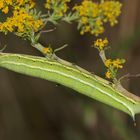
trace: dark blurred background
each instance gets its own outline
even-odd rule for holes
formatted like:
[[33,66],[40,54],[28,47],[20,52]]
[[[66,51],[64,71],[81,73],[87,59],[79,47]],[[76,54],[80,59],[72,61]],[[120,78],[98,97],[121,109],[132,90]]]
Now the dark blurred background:
[[[113,108],[91,99],[72,90],[61,85],[40,79],[19,74],[0,68],[0,140],[112,140],[140,140],[140,115],[136,115],[136,120],[137,126],[134,126],[133,121],[128,115]],[[120,76],[130,73],[131,74],[136,74],[140,73],[140,8],[139,10],[140,0],[127,1],[129,0],[122,0],[123,6],[122,14],[119,19],[119,24],[112,28],[108,25],[106,25],[106,30],[103,37],[109,37],[111,48],[108,53],[108,56],[114,58],[119,57],[124,58],[127,60],[123,70],[120,72]],[[91,44],[95,38],[89,35],[80,36],[75,24],[71,25],[66,23],[62,23],[57,26],[56,30],[41,37],[40,42],[45,45],[52,44],[53,48],[57,48],[67,43],[69,46],[63,50],[57,53],[58,56],[74,63],[82,67],[103,77],[105,70],[96,49],[90,48]],[[29,42],[10,34],[7,36],[0,34],[0,41],[2,45],[7,44],[5,52],[29,54],[41,56],[39,52],[31,47]],[[140,78],[132,78],[123,81],[123,85],[130,91],[140,96]],[[44,1],[42,0],[38,1],[39,7]],[[50,24],[47,28],[53,28]],[[73,0],[72,3],[77,2]]]

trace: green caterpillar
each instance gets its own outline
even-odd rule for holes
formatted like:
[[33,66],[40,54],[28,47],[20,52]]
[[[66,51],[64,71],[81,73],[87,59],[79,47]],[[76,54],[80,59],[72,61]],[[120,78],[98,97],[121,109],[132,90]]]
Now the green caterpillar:
[[90,73],[83,69],[75,65],[73,65],[60,59],[57,60],[49,59],[42,57],[30,56],[28,55],[16,54],[0,53],[0,67],[6,68],[13,71],[24,74],[44,79],[58,83],[65,86],[73,89],[80,93],[106,104],[123,111],[124,112],[128,114],[134,119],[135,115],[135,114],[140,113],[140,98],[130,93],[122,88],[115,88],[115,84],[110,84],[110,82]]

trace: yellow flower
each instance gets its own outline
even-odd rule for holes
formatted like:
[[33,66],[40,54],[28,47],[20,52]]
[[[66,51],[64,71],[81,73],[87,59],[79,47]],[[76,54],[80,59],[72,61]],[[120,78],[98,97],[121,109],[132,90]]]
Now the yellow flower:
[[43,50],[44,54],[52,53],[52,49],[49,47],[45,47]]
[[118,58],[112,62],[112,65],[116,68],[123,68],[123,65],[121,64],[125,63],[125,60],[123,59],[118,59]]
[[12,5],[13,3],[13,1],[11,0],[5,0],[5,3],[8,5]]
[[116,69],[121,68],[123,68],[123,65],[121,64],[125,63],[125,60],[124,59],[120,59],[118,58],[114,60],[108,59],[105,61],[105,66],[109,68],[110,66]]
[[4,6],[4,2],[2,0],[0,3],[0,8],[1,10]]
[[7,6],[3,8],[2,11],[3,13],[7,14],[9,10],[8,6]]
[[43,25],[43,21],[41,20],[36,20],[31,22],[34,24],[32,24],[32,28],[33,28],[35,32],[37,32],[39,28]]
[[98,39],[94,42],[94,46],[99,49],[99,51],[103,50],[107,45],[108,47],[108,41],[106,37],[103,41],[103,39]]
[[35,2],[34,2],[31,0],[29,2],[29,7],[30,9],[34,7],[35,6]]
[[111,73],[108,69],[107,72],[105,74],[106,78],[110,79],[111,77]]
[[87,24],[88,22],[88,18],[86,17],[82,17],[80,22],[83,24]]
[[111,59],[107,59],[105,62],[105,66],[108,67],[110,67],[111,63],[112,65],[112,60]]

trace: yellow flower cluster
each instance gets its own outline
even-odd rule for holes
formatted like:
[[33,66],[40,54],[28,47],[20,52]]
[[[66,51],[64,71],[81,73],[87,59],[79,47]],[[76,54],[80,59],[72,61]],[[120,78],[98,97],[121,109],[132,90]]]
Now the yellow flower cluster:
[[13,32],[23,33],[27,31],[28,30],[34,30],[32,31],[37,32],[39,28],[43,25],[43,21],[39,19],[36,19],[32,16],[23,8],[19,10],[14,10],[13,12],[13,16],[6,19],[8,20],[4,21],[6,22],[0,23],[0,31],[3,32],[8,33],[6,32],[11,32],[15,31]]
[[0,9],[3,13],[7,14],[9,10],[9,7],[7,6],[12,5],[13,1],[11,0],[1,0],[0,3]]
[[56,18],[60,19],[59,18],[63,17],[66,12],[67,12],[68,8],[67,3],[71,1],[69,0],[46,0],[45,7],[46,9],[54,13],[53,14]]
[[120,59],[118,58],[114,60],[108,59],[105,61],[105,65],[108,69],[107,68],[106,76],[108,79],[112,78],[112,79],[116,77],[116,74],[119,68],[123,68],[123,65],[121,65],[125,63],[125,60],[124,59]]
[[14,9],[20,9],[20,7],[26,5],[24,4],[28,4],[30,8],[33,8],[35,4],[32,0],[0,0],[0,9],[3,13],[7,14],[9,11],[10,7],[12,7]]
[[103,41],[103,39],[98,39],[94,42],[94,46],[100,51],[104,49],[104,48],[108,46],[108,41],[106,37]]
[[[32,30],[32,31],[36,32],[40,29],[44,22],[35,15],[32,14],[34,13],[30,13],[31,8],[35,7],[34,6],[34,2],[31,0],[32,1],[26,0],[2,0],[1,5],[1,7],[0,7],[2,10],[6,8],[4,7],[6,4],[6,7],[11,6],[12,12],[12,16],[7,18],[5,22],[0,22],[0,32],[8,33],[9,32],[14,32],[19,34],[20,32],[20,35],[25,34],[30,31]],[[26,8],[27,4],[29,7],[29,9]],[[6,11],[5,13],[7,13]]]
[[74,6],[73,10],[79,15],[78,24],[79,24],[78,27],[80,29],[80,33],[83,35],[84,33],[88,32],[95,35],[98,35],[104,32],[104,28],[103,24],[106,22],[110,22],[111,25],[113,25],[117,23],[117,22],[116,18],[120,15],[121,3],[117,2],[112,0],[113,1],[103,1],[100,3],[94,2],[91,0],[83,0],[83,2],[79,5]]
[[114,80],[117,76],[118,69],[123,68],[123,63],[124,65],[125,61],[124,59],[118,59],[120,58],[114,59],[106,59],[105,49],[106,50],[108,46],[108,42],[109,43],[107,38],[104,39],[97,39],[94,43],[94,47],[98,49],[100,54],[100,56],[104,64],[107,68],[107,70],[105,74],[106,78]]
[[108,59],[105,61],[105,66],[109,68],[111,66],[118,69],[119,68],[123,68],[122,64],[125,62],[124,59],[118,59],[118,58],[114,60]]
[[111,1],[107,1],[100,4],[100,9],[102,9],[102,12],[104,17],[103,21],[104,19],[104,22],[108,22],[109,21],[111,25],[112,26],[117,23],[119,22],[116,20],[116,16],[117,17],[121,14],[121,10],[120,10],[122,6],[122,4],[120,2],[116,1],[117,2]]

